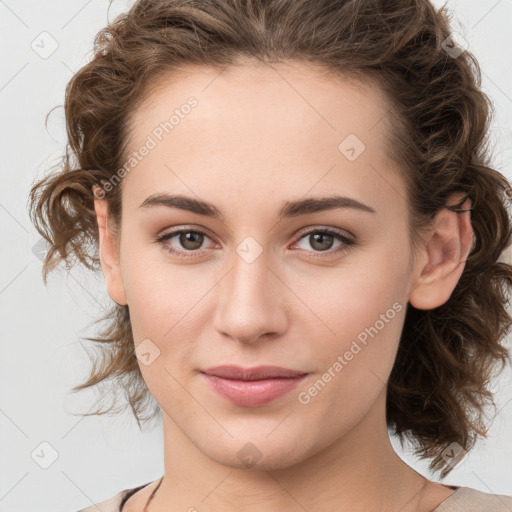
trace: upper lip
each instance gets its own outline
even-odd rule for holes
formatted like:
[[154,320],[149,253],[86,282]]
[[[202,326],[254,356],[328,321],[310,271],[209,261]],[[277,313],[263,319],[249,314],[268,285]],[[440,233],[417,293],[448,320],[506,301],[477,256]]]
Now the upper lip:
[[233,365],[220,365],[222,366],[211,367],[201,371],[205,374],[233,380],[244,380],[248,381],[255,380],[260,380],[270,378],[289,378],[304,375],[308,372],[304,372],[276,366],[261,366],[249,368],[245,368]]

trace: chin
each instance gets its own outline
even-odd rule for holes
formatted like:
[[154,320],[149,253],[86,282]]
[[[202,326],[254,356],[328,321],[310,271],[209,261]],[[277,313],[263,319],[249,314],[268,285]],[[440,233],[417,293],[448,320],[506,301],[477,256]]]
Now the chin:
[[255,439],[245,438],[244,440],[236,439],[230,439],[225,443],[217,443],[215,447],[211,446],[207,446],[199,447],[203,453],[213,460],[228,467],[253,471],[264,471],[286,469],[308,458],[308,454],[304,450],[304,444],[300,443],[300,450],[298,450],[298,443],[291,436],[280,440],[276,437],[272,443],[263,433],[261,438]]

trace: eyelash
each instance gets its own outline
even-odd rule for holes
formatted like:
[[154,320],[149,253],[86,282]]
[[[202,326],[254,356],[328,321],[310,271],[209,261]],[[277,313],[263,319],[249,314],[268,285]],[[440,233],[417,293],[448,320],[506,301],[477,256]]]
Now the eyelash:
[[[296,240],[294,244],[312,234],[326,234],[334,236],[338,240],[344,243],[335,249],[329,249],[325,251],[305,251],[308,252],[318,253],[314,257],[324,257],[331,256],[335,254],[341,254],[350,250],[352,246],[356,246],[356,241],[353,239],[346,236],[340,232],[331,228],[317,228],[301,233]],[[178,229],[155,237],[155,242],[162,245],[170,253],[187,258],[197,256],[202,250],[183,251],[169,248],[169,244],[164,243],[180,233],[195,233],[211,238],[203,231],[195,229]]]

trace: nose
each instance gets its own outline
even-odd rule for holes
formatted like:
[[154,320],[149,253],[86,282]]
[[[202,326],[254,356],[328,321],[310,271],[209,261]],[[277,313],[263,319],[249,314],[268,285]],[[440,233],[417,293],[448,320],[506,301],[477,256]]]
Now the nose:
[[253,260],[234,252],[230,268],[225,276],[220,280],[218,288],[218,298],[214,321],[215,328],[222,334],[246,344],[253,344],[263,337],[267,340],[281,335],[287,329],[287,297],[290,293],[275,269],[264,251]]

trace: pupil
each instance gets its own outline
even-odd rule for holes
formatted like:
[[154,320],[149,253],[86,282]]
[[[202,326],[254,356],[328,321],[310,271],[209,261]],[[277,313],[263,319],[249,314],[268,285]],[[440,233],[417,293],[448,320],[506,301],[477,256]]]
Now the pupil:
[[[202,242],[200,233],[192,232],[181,233],[180,242],[184,248],[185,247],[191,250],[194,250],[200,247]],[[192,246],[188,245],[190,242]],[[198,240],[199,238],[199,244]]]
[[[312,235],[314,243],[312,243],[313,248],[319,239],[320,243],[319,247],[315,247],[320,250],[326,250],[330,248],[332,244],[332,242],[333,236],[328,234],[317,233]],[[327,248],[325,245],[325,241],[322,245],[324,238],[327,238]]]

